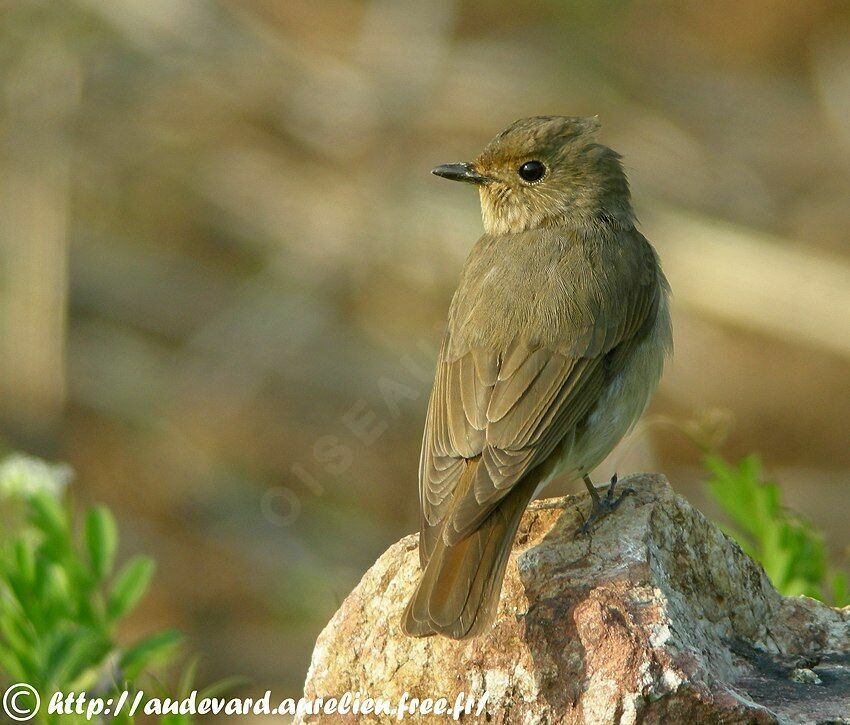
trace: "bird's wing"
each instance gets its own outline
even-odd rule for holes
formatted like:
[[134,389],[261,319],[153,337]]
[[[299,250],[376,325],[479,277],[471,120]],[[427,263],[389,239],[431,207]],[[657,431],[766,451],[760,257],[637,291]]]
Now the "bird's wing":
[[442,535],[446,543],[452,545],[472,533],[495,507],[531,470],[546,460],[561,441],[574,430],[600,396],[610,378],[620,370],[656,314],[660,292],[654,273],[622,291],[616,303],[601,311],[560,350],[529,346],[518,339],[501,351],[475,348],[451,355],[451,329],[444,338],[429,406],[420,462],[421,541],[420,552],[423,565],[428,560],[437,537]]

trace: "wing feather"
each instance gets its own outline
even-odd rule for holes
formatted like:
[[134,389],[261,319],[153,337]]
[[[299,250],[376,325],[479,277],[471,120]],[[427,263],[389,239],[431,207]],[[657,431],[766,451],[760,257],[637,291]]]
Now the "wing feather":
[[[422,541],[420,552],[423,564],[427,561],[439,536],[450,546],[470,535],[496,506],[532,470],[547,461],[559,445],[569,445],[578,426],[594,406],[611,377],[618,372],[656,315],[661,286],[654,273],[634,276],[624,290],[602,289],[587,292],[587,299],[574,300],[572,310],[587,326],[577,326],[563,344],[549,347],[529,343],[520,333],[499,349],[490,349],[484,344],[463,344],[462,323],[451,319],[443,342],[428,410],[420,467],[420,486]],[[613,299],[617,302],[603,309],[600,302]],[[649,257],[637,263],[649,264]]]

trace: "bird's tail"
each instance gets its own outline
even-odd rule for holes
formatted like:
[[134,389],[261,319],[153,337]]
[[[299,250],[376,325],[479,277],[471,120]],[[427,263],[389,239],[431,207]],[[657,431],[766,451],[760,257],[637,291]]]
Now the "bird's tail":
[[506,496],[502,501],[472,534],[451,546],[446,545],[442,536],[438,537],[421,579],[403,615],[402,626],[406,634],[419,637],[439,634],[455,639],[465,639],[478,635],[485,626],[493,621],[511,548],[522,514],[534,492],[534,486],[521,486]]

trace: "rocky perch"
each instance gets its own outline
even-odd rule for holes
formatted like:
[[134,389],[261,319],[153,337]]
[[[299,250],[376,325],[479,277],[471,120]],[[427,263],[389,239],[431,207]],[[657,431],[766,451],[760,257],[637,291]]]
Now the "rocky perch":
[[[411,639],[400,631],[401,614],[420,574],[416,536],[408,536],[389,548],[362,579],[318,638],[305,685],[306,698],[340,696],[346,692],[395,701],[405,693],[417,698],[447,697],[452,704],[460,691],[478,697],[488,692],[485,715],[464,717],[465,722],[522,723],[829,723],[850,722],[850,607],[836,610],[807,597],[784,597],[777,593],[760,567],[710,521],[673,492],[663,475],[639,475],[622,482],[636,490],[615,513],[602,521],[589,537],[579,535],[580,515],[590,504],[584,496],[534,502],[524,516],[512,553],[495,624],[478,638],[459,642],[438,637]],[[299,722],[374,722],[394,719],[383,715],[303,715]]]

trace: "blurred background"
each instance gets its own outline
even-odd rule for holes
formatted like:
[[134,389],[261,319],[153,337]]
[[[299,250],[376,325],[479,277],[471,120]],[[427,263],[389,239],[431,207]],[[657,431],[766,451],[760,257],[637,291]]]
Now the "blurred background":
[[155,585],[132,624],[134,634],[172,625],[184,629],[209,678],[246,675],[253,689],[298,696],[315,638],[361,575],[387,546],[417,527],[416,475],[421,432],[442,321],[463,260],[481,230],[477,194],[428,175],[435,164],[472,158],[497,131],[517,118],[537,114],[600,115],[602,140],[624,154],[643,231],[656,244],[673,288],[676,353],[645,421],[597,474],[651,469],[665,472],[680,492],[708,511],[694,436],[717,436],[730,459],[759,451],[789,504],[824,530],[836,563],[846,566],[850,484],[850,3],[811,0],[621,2],[345,0],[14,0],[2,4],[0,39],[0,435],[4,446],[71,463],[76,470],[75,498],[106,503],[119,515],[123,552],[149,552],[160,564]]

